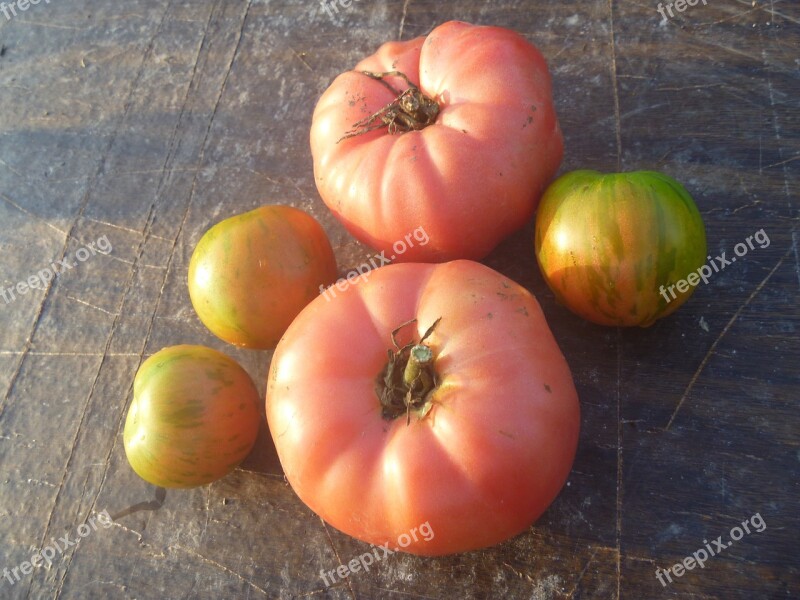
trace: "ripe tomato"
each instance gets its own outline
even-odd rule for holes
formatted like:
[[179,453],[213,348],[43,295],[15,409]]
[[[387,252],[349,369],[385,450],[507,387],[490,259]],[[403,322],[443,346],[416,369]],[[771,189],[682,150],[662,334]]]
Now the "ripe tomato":
[[705,227],[695,203],[682,185],[664,174],[646,171],[610,174],[581,170],[563,175],[547,189],[538,210],[535,229],[535,251],[542,274],[560,302],[585,319],[602,325],[625,326],[649,326],[656,320],[670,314],[688,299],[694,288],[678,291],[673,299],[668,292],[668,286],[686,278],[704,264],[706,253]]
[[[579,405],[571,374],[534,297],[519,285],[481,264],[461,260],[443,264],[394,264],[355,279],[345,291],[329,301],[321,297],[304,309],[287,331],[275,351],[269,376],[266,405],[268,422],[287,479],[301,499],[332,526],[371,544],[400,544],[405,552],[434,556],[493,545],[530,527],[557,495],[570,472],[579,434]],[[433,533],[430,539],[407,539],[424,523]],[[411,352],[418,358],[417,366],[407,367]]]
[[138,475],[154,485],[173,488],[195,487],[215,481],[229,472],[247,456],[255,443],[259,426],[258,392],[246,371],[236,362],[224,354],[203,346],[181,345],[162,349],[141,364],[134,381],[134,397],[126,419],[124,431],[124,446],[129,463]]
[[320,286],[330,285],[337,277],[336,261],[331,246],[323,229],[313,217],[301,210],[286,206],[264,206],[252,211],[223,220],[207,231],[196,246],[189,265],[188,285],[191,301],[200,319],[209,330],[223,340],[236,345],[261,349],[273,348],[287,327],[304,306],[320,293]]
[[[310,135],[316,183],[321,197],[353,236],[399,261],[439,262],[459,258],[481,259],[503,239],[529,221],[545,185],[557,171],[563,152],[563,142],[552,101],[550,77],[542,54],[517,33],[497,27],[475,26],[461,22],[448,22],[434,29],[427,37],[384,44],[377,52],[335,79],[319,100],[313,116]],[[420,226],[430,235],[430,244],[413,246],[400,256],[392,246]],[[376,74],[399,71],[409,79],[396,74],[377,78]],[[403,92],[395,107],[385,108]]]

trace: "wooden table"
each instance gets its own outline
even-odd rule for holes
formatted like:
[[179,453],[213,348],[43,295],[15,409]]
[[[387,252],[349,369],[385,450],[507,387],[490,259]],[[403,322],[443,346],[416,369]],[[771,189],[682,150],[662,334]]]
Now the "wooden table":
[[[800,257],[796,190],[800,149],[800,7],[795,1],[702,0],[662,18],[656,1],[457,2],[364,0],[325,11],[316,1],[57,1],[28,4],[0,18],[0,281],[9,290],[59,260],[84,256],[90,243],[113,251],[91,254],[48,284],[0,302],[0,519],[2,568],[17,569],[40,548],[83,539],[53,554],[52,565],[0,580],[2,598],[691,598],[800,598],[800,486],[800,419],[798,411]],[[535,292],[573,371],[583,408],[579,451],[568,484],[546,514],[529,531],[493,549],[434,559],[396,554],[327,588],[319,575],[369,549],[321,522],[288,488],[265,427],[254,451],[240,469],[215,484],[188,491],[163,491],[140,480],[126,463],[121,437],[134,375],[143,358],[168,345],[199,342],[222,350],[243,363],[263,392],[271,353],[236,350],[207,333],[192,311],[185,282],[191,250],[211,223],[265,203],[286,203],[305,209],[322,222],[334,245],[343,274],[373,253],[350,238],[322,205],[312,178],[308,131],[314,103],[333,77],[388,40],[418,37],[449,18],[511,27],[539,46],[550,62],[567,151],[562,169],[661,170],[681,180],[695,197],[706,222],[710,253],[718,255],[762,229],[770,239],[715,275],[674,315],[646,329],[603,328],[584,322],[555,303],[535,264],[531,225],[506,241],[485,262]],[[671,567],[747,520],[754,525],[719,555],[661,586],[655,569]],[[114,522],[97,521],[106,510]]]

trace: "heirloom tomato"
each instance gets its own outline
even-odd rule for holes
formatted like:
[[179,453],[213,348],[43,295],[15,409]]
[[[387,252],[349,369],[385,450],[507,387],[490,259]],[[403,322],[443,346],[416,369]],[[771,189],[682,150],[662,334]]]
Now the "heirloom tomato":
[[[313,115],[310,138],[316,184],[322,199],[353,236],[391,257],[404,262],[441,262],[458,258],[480,259],[489,253],[501,240],[527,223],[544,188],[558,169],[564,145],[552,101],[550,76],[540,51],[518,34],[503,28],[449,22],[435,28],[427,37],[387,43],[353,69],[338,76],[320,98]],[[395,243],[422,226],[432,241],[400,254],[392,249]]]
[[162,349],[143,362],[134,379],[133,399],[126,420],[124,431],[124,447],[129,463],[138,475],[154,485],[172,488],[185,488],[203,485],[219,479],[230,471],[248,455],[256,440],[260,419],[257,390],[247,372],[230,357],[205,346],[181,345]]
[[585,319],[602,325],[623,326],[649,326],[656,320],[670,314],[688,299],[700,279],[696,272],[704,263],[707,249],[704,224],[695,203],[682,185],[667,175],[650,171],[604,174],[594,171],[582,170],[564,174],[547,189],[538,210],[535,227],[535,252],[542,274],[560,302]]
[[[571,373],[535,298],[526,289],[487,267],[471,261],[460,260],[442,264],[394,264],[355,278],[344,291],[329,299],[320,297],[305,308],[289,328],[276,349],[269,374],[266,404],[268,423],[285,475],[300,499],[332,526],[365,542],[422,555],[438,555],[466,551],[498,543],[527,529],[557,496],[571,469],[579,433],[579,404]],[[423,524],[432,535],[419,538]]]
[[204,234],[194,251],[189,265],[188,284],[190,299],[199,318],[210,331],[223,340],[235,345],[260,349],[273,348],[291,321],[323,288],[334,281],[337,273],[335,257],[325,232],[319,223],[304,211],[287,206],[270,205],[228,218],[216,224]]

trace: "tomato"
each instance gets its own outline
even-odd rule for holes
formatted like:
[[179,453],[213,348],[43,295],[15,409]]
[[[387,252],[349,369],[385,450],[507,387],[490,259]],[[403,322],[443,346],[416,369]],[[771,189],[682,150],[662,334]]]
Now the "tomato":
[[[322,199],[353,236],[399,262],[441,262],[458,258],[482,259],[503,239],[530,220],[543,189],[558,169],[563,153],[563,143],[551,96],[551,80],[542,54],[517,33],[501,28],[449,22],[434,29],[427,37],[385,44],[346,73],[337,77],[319,100],[313,116],[310,137],[316,183]],[[413,246],[401,254],[392,247],[420,226],[430,235],[430,244]],[[377,76],[393,70],[403,75]]]
[[287,327],[303,307],[336,279],[336,261],[330,244],[322,226],[312,217],[300,209],[277,205],[263,207],[223,220],[207,231],[196,246],[189,265],[188,286],[192,304],[200,319],[209,330],[223,340],[236,345],[260,349],[273,348]]
[[[275,351],[269,375],[266,404],[268,424],[287,479],[302,501],[332,526],[365,542],[423,555],[455,553],[495,544],[528,528],[550,504],[564,484],[574,459],[579,431],[579,404],[570,371],[551,333],[536,299],[526,289],[487,267],[471,261],[461,260],[442,264],[394,264],[355,278],[349,287],[329,301],[321,297],[308,305],[291,325]],[[423,528],[433,531],[428,537],[417,535]]]
[[237,466],[250,452],[255,442],[259,427],[258,393],[249,375],[239,364],[224,354],[203,346],[181,345],[162,349],[141,364],[134,381],[134,397],[126,419],[124,431],[124,446],[129,463],[138,475],[154,485],[173,488],[195,487],[217,480]]
[[[704,264],[707,250],[704,224],[695,203],[682,185],[667,175],[650,171],[604,174],[595,171],[581,170],[563,175],[546,190],[537,214],[535,229],[535,252],[542,274],[560,302],[585,319],[602,325],[623,326],[647,326],[674,311],[690,297],[697,282],[690,274]],[[676,289],[675,283],[690,278],[691,287],[683,281],[684,290]]]

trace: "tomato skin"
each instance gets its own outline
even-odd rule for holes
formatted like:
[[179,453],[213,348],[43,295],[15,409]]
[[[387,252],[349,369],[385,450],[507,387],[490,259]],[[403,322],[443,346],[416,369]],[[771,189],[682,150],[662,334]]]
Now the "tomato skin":
[[188,285],[191,302],[200,319],[209,330],[225,342],[250,348],[269,349],[274,347],[287,327],[304,306],[320,293],[320,286],[327,286],[334,282],[337,272],[335,256],[323,228],[313,217],[301,210],[286,206],[272,204],[221,221],[206,232],[194,250],[189,266]]
[[707,250],[704,224],[695,203],[682,185],[667,175],[650,171],[605,174],[581,169],[561,176],[545,192],[537,214],[535,230],[535,251],[542,274],[560,302],[582,317],[597,324],[615,326],[649,326],[656,320],[672,313],[692,295],[693,286],[683,293],[675,289],[676,298],[668,302],[666,288],[685,278],[705,263]]
[[154,485],[171,488],[186,488],[204,485],[220,478],[232,470],[250,453],[257,437],[259,426],[258,392],[247,372],[236,362],[224,354],[203,346],[180,345],[162,349],[143,362],[134,378],[134,396],[126,420],[123,439],[126,455],[131,466],[140,477]]
[[[322,199],[353,236],[400,262],[442,262],[458,258],[481,259],[507,236],[529,222],[542,191],[559,167],[563,152],[563,142],[552,101],[551,80],[541,52],[515,32],[497,27],[474,26],[463,22],[448,22],[434,29],[428,36],[404,42],[388,42],[352,70],[339,75],[319,99],[312,121],[310,138],[316,184]],[[395,69],[406,74],[427,95],[441,106],[436,123],[421,130],[391,135],[386,128],[339,141],[359,120],[380,110],[395,97],[382,83],[358,71],[386,72]],[[393,250],[393,244],[421,226],[430,235],[430,244],[414,246],[400,255]],[[399,76],[385,79],[399,91],[409,87]]]
[[[482,264],[461,260],[443,264],[395,264],[356,278],[346,290],[327,302],[323,297],[311,303],[291,325],[275,351],[269,376],[266,403],[268,424],[287,478],[300,499],[332,526],[367,543],[396,547],[398,537],[428,522],[434,538],[412,540],[402,551],[423,555],[456,553],[496,544],[528,528],[550,504],[566,481],[576,450],[580,421],[578,400],[570,372],[535,298],[522,287]],[[434,354],[434,367],[439,380],[427,415],[385,419],[376,392],[376,378],[387,361],[387,349],[393,348],[390,332],[413,317],[418,321],[397,333],[400,345],[419,338],[438,317],[442,317],[427,342]]]

